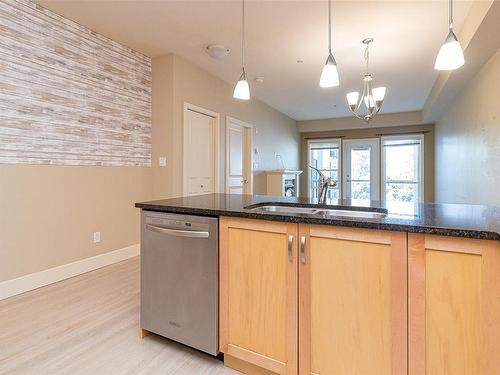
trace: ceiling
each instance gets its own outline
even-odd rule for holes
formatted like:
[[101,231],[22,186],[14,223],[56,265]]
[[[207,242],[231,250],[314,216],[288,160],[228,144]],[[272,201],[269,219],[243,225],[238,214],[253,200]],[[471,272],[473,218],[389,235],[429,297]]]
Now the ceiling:
[[[347,92],[361,89],[361,81],[364,71],[362,38],[373,37],[375,41],[371,48],[371,71],[374,77],[374,85],[387,86],[388,90],[382,112],[388,113],[421,110],[437,76],[433,66],[436,54],[447,33],[447,1],[333,1],[332,17],[333,31],[333,52],[338,64],[341,83],[340,87],[323,89],[318,86],[320,73],[327,56],[328,7],[326,1],[246,1],[246,68],[253,96],[297,120],[303,120],[350,116],[344,97]],[[151,57],[174,53],[190,61],[233,85],[240,74],[241,1],[154,1],[138,0],[130,1],[108,0],[37,0],[38,3],[87,27]],[[214,60],[204,52],[205,46],[212,43],[223,44],[231,49],[230,56],[222,60]],[[459,30],[471,5],[471,1],[455,1],[455,29]],[[263,83],[252,82],[257,75],[265,78]]]

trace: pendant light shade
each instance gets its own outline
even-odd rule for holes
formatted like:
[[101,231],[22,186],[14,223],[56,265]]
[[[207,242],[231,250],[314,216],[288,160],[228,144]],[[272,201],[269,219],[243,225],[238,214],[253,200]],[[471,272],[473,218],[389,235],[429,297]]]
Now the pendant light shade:
[[245,5],[244,0],[242,0],[242,34],[241,51],[242,73],[238,81],[235,86],[233,94],[233,98],[243,100],[250,100],[250,91],[248,82],[246,79],[245,67],[244,62],[245,37]]
[[351,92],[346,95],[348,104],[350,107],[353,112],[356,108],[358,103],[359,96],[359,92]]
[[463,66],[465,61],[463,53],[462,48],[454,32],[450,29],[449,33],[444,43],[441,47],[437,56],[435,63],[435,69],[440,70],[453,70]]
[[465,62],[462,48],[453,30],[453,0],[449,0],[449,32],[444,42],[439,51],[436,59],[434,68],[437,70],[453,70],[459,68],[464,65]]
[[379,102],[383,101],[386,93],[386,87],[376,87],[378,88],[373,88],[372,92],[373,96],[373,99],[376,101],[374,102]]
[[320,78],[320,87],[325,88],[334,87],[339,85],[339,76],[336,61],[331,51],[331,0],[328,1],[329,13],[328,11],[329,19],[329,33],[328,46],[329,54],[326,61],[325,65],[323,68]]
[[320,87],[326,88],[330,87],[334,87],[339,85],[339,78],[336,61],[331,53],[330,53],[323,68],[320,79]]
[[240,77],[240,78],[236,84],[233,94],[233,98],[243,100],[249,100],[250,98],[250,92],[249,85],[246,79],[246,77],[244,71]]

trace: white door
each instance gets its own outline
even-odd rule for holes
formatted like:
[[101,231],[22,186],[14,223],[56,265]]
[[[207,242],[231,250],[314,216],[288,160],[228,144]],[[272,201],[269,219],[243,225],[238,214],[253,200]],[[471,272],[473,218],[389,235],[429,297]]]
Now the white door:
[[344,174],[344,197],[348,199],[380,200],[379,184],[379,139],[364,139],[360,140],[344,140],[344,159],[345,163]]
[[184,145],[185,149],[184,152],[185,162],[184,166],[185,180],[185,194],[192,195],[211,193],[215,192],[215,138],[216,134],[215,129],[215,118],[211,116],[188,109],[185,112],[185,128],[184,134],[185,140]]
[[234,194],[252,194],[252,172],[251,147],[252,129],[250,125],[229,117],[226,118],[226,192]]

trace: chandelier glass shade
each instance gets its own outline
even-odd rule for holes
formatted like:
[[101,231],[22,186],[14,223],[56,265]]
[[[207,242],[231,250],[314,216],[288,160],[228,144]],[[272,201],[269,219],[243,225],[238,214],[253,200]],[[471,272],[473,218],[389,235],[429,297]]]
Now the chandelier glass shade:
[[363,78],[363,89],[361,95],[357,91],[348,93],[346,97],[350,110],[355,116],[368,122],[380,111],[386,94],[386,87],[380,87],[372,88],[373,77],[369,72],[369,47],[373,40],[372,38],[366,38],[361,42],[366,45],[364,56],[366,65],[366,72]]

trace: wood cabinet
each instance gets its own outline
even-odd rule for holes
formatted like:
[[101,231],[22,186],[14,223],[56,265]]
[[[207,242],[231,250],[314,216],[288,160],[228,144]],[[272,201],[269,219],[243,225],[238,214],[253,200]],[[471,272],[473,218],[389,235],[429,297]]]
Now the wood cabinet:
[[233,218],[220,218],[220,350],[226,354],[225,363],[248,374],[270,375],[275,374],[325,375],[346,374],[407,374],[411,375],[460,374],[500,374],[500,350],[496,342],[500,336],[500,242],[397,232],[317,225],[307,225]]
[[406,374],[407,284],[406,263],[407,265],[406,233],[312,225],[300,225],[299,302],[299,335],[300,339],[299,354],[300,374]]
[[500,374],[500,350],[497,342],[500,335],[500,243],[496,241],[486,241],[409,233],[409,248],[409,375],[434,374]]
[[220,350],[230,356],[250,363],[278,374],[297,374],[297,297],[298,280],[297,259],[297,225],[279,222],[226,218],[220,218]]

